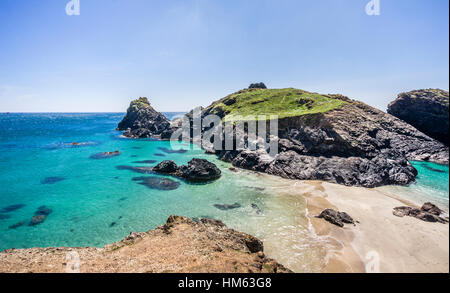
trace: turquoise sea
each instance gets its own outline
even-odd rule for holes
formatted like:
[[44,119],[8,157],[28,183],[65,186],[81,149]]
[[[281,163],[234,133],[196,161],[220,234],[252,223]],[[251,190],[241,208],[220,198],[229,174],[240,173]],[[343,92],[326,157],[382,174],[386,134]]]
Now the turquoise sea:
[[[252,234],[264,240],[267,248],[277,253],[287,249],[292,253],[282,263],[289,265],[291,259],[296,258],[290,267],[298,271],[314,271],[314,259],[322,258],[326,251],[318,245],[305,217],[305,201],[302,197],[276,192],[276,182],[247,171],[236,173],[228,169],[230,165],[189,145],[180,143],[173,149],[168,141],[134,140],[121,137],[121,133],[114,129],[125,113],[66,114],[0,114],[0,249],[60,246],[102,246],[122,239],[132,231],[147,231],[163,224],[170,214],[194,217],[210,217],[222,220],[230,227]],[[151,189],[132,178],[152,175],[134,172],[130,167],[150,167],[163,160],[170,159],[180,164],[186,163],[194,157],[205,158],[217,164],[224,174],[220,179],[209,184],[201,185],[188,184],[178,179],[167,177],[179,183],[179,188],[172,190]],[[417,201],[425,200],[436,202],[448,211],[449,167],[429,163],[413,162],[419,171],[417,182],[408,187],[395,187],[396,192]],[[119,150],[120,156],[96,160],[90,156],[104,152],[111,152]],[[31,217],[43,211],[48,214],[44,222],[30,226]],[[217,207],[224,204],[236,206],[226,211]],[[180,113],[165,113],[169,119]]]

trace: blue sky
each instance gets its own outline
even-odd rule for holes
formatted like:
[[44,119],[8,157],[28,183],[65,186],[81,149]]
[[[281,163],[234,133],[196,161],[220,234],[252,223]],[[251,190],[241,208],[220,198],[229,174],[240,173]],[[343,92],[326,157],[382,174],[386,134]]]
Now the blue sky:
[[68,16],[65,12],[66,0],[0,0],[0,112],[124,112],[131,99],[141,96],[149,97],[153,106],[160,111],[185,111],[199,105],[207,106],[213,101],[261,80],[272,88],[293,87],[321,93],[340,93],[382,109],[401,92],[421,88],[440,88],[448,90],[449,74],[449,0],[380,0],[381,16],[367,16],[364,9],[369,0],[110,0],[80,0],[81,12],[80,16]]

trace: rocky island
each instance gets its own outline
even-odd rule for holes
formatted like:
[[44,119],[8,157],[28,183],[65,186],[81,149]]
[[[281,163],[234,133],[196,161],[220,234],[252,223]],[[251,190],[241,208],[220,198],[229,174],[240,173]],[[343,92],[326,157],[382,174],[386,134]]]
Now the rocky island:
[[149,101],[146,97],[142,97],[133,101],[132,101],[123,120],[119,124],[117,129],[123,132],[124,136],[131,138],[147,138],[159,135],[170,126],[168,119],[163,115],[152,108]]
[[[342,95],[318,94],[292,88],[280,89],[268,89],[262,86],[252,84],[251,88],[239,91],[215,102],[201,111],[202,118],[212,113],[224,120],[232,120],[239,115],[245,116],[254,115],[277,115],[279,124],[278,143],[279,153],[274,157],[269,157],[266,151],[262,149],[252,151],[245,149],[215,150],[210,142],[205,142],[201,145],[210,153],[215,153],[223,160],[231,163],[236,167],[262,172],[291,179],[312,180],[321,180],[351,186],[374,187],[385,185],[406,185],[414,181],[418,172],[407,160],[428,161],[448,165],[449,155],[448,147],[424,134],[409,124],[397,118],[358,101],[352,100]],[[145,120],[145,124],[154,125],[149,116],[140,117],[129,111],[123,121],[131,121],[130,116],[139,121]],[[157,129],[168,137],[177,128],[165,122]],[[149,134],[153,132],[143,130],[138,132]],[[187,117],[192,120],[192,111]]]

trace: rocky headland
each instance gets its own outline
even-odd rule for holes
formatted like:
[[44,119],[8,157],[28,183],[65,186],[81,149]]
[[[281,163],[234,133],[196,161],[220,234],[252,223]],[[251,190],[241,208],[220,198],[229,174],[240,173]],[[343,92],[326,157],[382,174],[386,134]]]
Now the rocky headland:
[[[266,149],[251,150],[238,148],[236,139],[243,139],[248,144],[248,138],[245,133],[235,133],[239,130],[234,127],[235,135],[232,150],[218,150],[214,148],[213,141],[202,141],[202,147],[209,153],[217,154],[222,160],[232,163],[236,167],[262,172],[291,179],[310,180],[321,180],[350,186],[375,187],[385,185],[406,185],[414,181],[418,171],[410,164],[408,160],[427,161],[448,165],[449,155],[448,147],[424,134],[409,124],[391,115],[364,104],[341,95],[324,95],[291,88],[283,89],[268,89],[251,87],[237,92],[215,102],[200,111],[203,118],[211,113],[218,116],[224,121],[231,121],[235,124],[237,116],[278,115],[278,135],[273,136],[278,142],[278,154],[270,157]],[[164,138],[169,138],[179,125],[173,123],[164,130]],[[192,121],[192,111],[185,116]],[[270,124],[268,119],[257,123]],[[203,127],[203,131],[210,130]],[[269,136],[262,138],[268,140]]]
[[82,273],[115,273],[119,272],[134,273],[280,273],[287,273],[291,271],[275,261],[266,257],[263,251],[263,243],[255,237],[228,228],[220,221],[208,219],[202,219],[195,221],[188,218],[176,216],[170,216],[165,225],[144,233],[132,233],[122,241],[108,245],[103,248],[68,248],[64,247],[54,248],[10,249],[0,253],[0,272],[7,273],[17,272],[26,273],[60,273],[78,271]]
[[399,94],[397,99],[390,103],[386,112],[412,125],[427,135],[443,143],[448,146],[449,144],[449,92],[438,89],[424,89],[422,90],[416,90]]

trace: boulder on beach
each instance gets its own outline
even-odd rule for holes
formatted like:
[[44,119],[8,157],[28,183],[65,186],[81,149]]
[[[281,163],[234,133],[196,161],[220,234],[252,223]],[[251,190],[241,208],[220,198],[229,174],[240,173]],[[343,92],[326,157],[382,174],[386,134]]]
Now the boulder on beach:
[[448,218],[440,217],[444,212],[434,204],[427,202],[420,209],[412,207],[406,206],[397,207],[393,209],[393,215],[400,217],[408,216],[416,218],[426,222],[438,222],[444,224],[449,222]]
[[330,209],[325,209],[325,210],[321,212],[321,214],[316,218],[322,218],[327,221],[331,223],[340,227],[344,227],[344,224],[355,224],[355,222],[352,218],[351,216],[344,212],[334,211],[336,210]]

